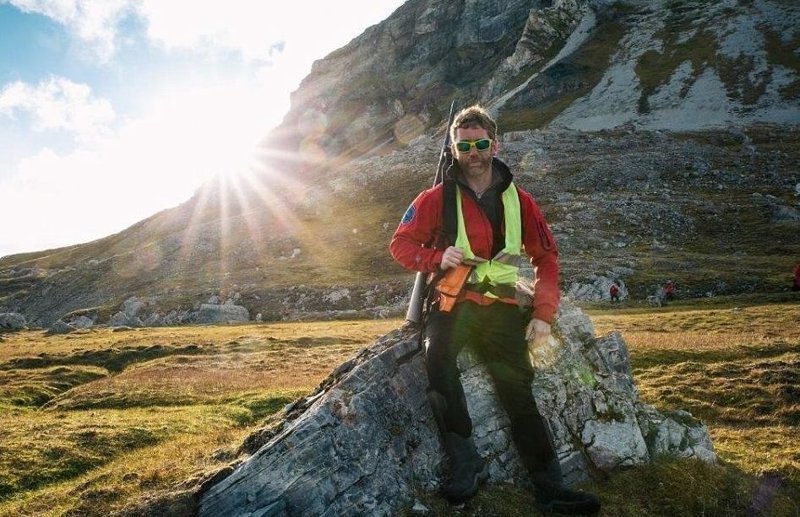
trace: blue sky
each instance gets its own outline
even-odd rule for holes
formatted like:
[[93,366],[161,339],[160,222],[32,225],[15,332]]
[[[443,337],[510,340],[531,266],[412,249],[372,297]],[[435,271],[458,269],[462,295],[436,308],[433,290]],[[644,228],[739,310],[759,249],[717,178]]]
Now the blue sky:
[[366,0],[273,2],[268,0],[0,0],[0,216],[5,230],[0,233],[0,256],[85,242],[114,233],[158,211],[185,202],[202,182],[217,174],[246,172],[256,143],[289,109],[289,92],[295,90],[313,62],[347,43],[368,27],[388,17],[404,0]]

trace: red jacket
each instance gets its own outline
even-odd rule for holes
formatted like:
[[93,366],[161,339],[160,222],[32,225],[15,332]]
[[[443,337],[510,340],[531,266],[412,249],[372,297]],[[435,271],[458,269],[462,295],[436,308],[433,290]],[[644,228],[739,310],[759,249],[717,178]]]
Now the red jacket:
[[[443,246],[435,247],[443,225],[443,188],[440,184],[420,193],[408,209],[391,240],[390,251],[395,260],[407,269],[425,272],[438,272],[444,250]],[[518,187],[522,222],[522,239],[524,252],[529,256],[536,275],[533,317],[550,323],[557,310],[560,296],[558,284],[559,271],[557,247],[538,205],[529,193]],[[463,214],[471,249],[476,256],[488,259],[492,258],[493,231],[489,220],[468,187],[460,182]],[[506,187],[511,180],[511,174],[506,165],[495,158],[495,170],[499,171]],[[485,305],[496,300],[467,290],[462,297]],[[516,303],[509,299],[502,299],[508,303]],[[423,246],[434,242],[434,247]],[[506,189],[501,185],[500,192]]]

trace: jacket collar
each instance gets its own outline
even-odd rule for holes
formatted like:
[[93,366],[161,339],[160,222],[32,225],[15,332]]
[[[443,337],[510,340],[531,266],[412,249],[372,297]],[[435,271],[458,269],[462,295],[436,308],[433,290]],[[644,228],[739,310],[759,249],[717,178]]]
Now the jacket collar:
[[[495,190],[499,192],[504,192],[513,180],[513,176],[507,164],[495,156],[492,161],[493,179],[493,184],[488,190]],[[445,180],[451,179],[456,181],[459,186],[474,195],[474,193],[463,178],[463,174],[458,164],[454,157],[451,163],[445,173]]]

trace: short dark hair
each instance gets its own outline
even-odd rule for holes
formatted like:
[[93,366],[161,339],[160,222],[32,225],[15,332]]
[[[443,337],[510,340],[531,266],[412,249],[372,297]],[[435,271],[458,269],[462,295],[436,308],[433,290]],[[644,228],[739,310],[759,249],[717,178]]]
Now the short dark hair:
[[476,103],[475,105],[465,108],[458,112],[450,128],[449,127],[451,141],[455,141],[456,134],[456,130],[460,128],[482,128],[486,130],[490,139],[495,140],[497,132],[497,124],[483,107]]

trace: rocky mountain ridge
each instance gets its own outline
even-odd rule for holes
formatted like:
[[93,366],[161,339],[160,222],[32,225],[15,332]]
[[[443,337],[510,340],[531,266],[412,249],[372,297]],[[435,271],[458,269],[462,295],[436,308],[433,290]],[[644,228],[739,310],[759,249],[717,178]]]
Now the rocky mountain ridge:
[[[506,129],[557,127],[594,131],[629,125],[636,128],[682,130],[749,126],[756,123],[797,124],[800,117],[800,59],[798,55],[800,8],[785,0],[722,0],[711,2],[688,0],[580,0],[481,2],[442,2],[438,0],[408,1],[388,19],[315,64],[293,99],[281,130],[295,134],[300,144],[332,156],[351,152],[353,147],[366,152],[381,146],[402,144],[442,122],[448,98],[476,99],[492,107]],[[390,128],[392,133],[382,133],[378,128]],[[314,120],[313,131],[309,131],[308,121]]]
[[782,291],[800,252],[796,237],[800,218],[800,56],[800,8],[792,2],[772,0],[702,2],[690,0],[444,2],[437,0],[409,0],[389,18],[317,63],[293,97],[291,111],[269,140],[283,142],[279,154],[265,147],[263,169],[248,177],[208,183],[183,205],[159,213],[115,235],[77,246],[0,258],[0,311],[20,312],[35,326],[84,315],[106,323],[132,295],[152,301],[153,311],[164,315],[192,310],[213,296],[227,299],[238,293],[249,315],[270,319],[401,314],[412,276],[394,264],[385,249],[396,224],[416,192],[430,185],[441,142],[440,124],[451,99],[483,102],[497,112],[503,147],[500,154],[541,205],[557,238],[563,267],[562,289],[582,299],[603,299],[611,279],[625,283],[624,295],[641,301],[667,277],[676,280],[682,297]]

